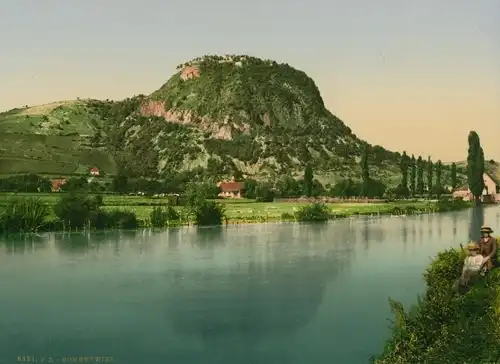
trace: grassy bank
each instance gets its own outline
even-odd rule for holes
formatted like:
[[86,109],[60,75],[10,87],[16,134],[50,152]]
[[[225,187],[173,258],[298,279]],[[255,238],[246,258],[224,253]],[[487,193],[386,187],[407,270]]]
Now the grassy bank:
[[[329,218],[333,219],[358,215],[405,215],[456,210],[469,207],[470,205],[461,201],[454,202],[420,201],[396,201],[398,202],[378,203],[331,203],[325,204],[328,209]],[[256,202],[252,200],[217,200],[224,207],[227,223],[245,223],[285,221],[296,220],[295,216],[300,209],[311,204],[304,202]],[[141,196],[131,196],[103,195],[102,208],[108,211],[125,211],[134,213],[139,221],[147,226],[152,212],[155,207],[165,207],[169,205],[169,198],[152,198]],[[5,208],[11,199],[32,197],[39,198],[50,207],[49,221],[55,219],[53,208],[62,194],[39,194],[0,194],[0,209]],[[174,206],[184,224],[190,223],[188,214],[183,206]]]
[[451,288],[454,282],[460,275],[466,253],[460,249],[450,249],[439,254],[431,264],[424,275],[427,287],[423,296],[419,298],[418,304],[406,312],[399,302],[389,301],[395,317],[392,338],[388,341],[382,354],[372,362],[376,364],[406,364],[410,363],[449,364],[476,364],[499,363],[500,357],[500,269],[495,269],[486,277],[477,282],[469,292],[460,296],[453,294]]

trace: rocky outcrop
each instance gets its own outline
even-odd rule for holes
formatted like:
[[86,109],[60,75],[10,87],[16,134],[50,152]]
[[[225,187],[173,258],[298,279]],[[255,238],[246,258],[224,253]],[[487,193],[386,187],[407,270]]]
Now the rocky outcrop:
[[196,66],[186,66],[188,67],[184,67],[181,72],[180,78],[185,81],[186,80],[196,78],[200,76],[200,69]]
[[197,126],[202,132],[206,132],[210,133],[212,138],[226,140],[232,140],[232,130],[237,129],[244,132],[249,132],[249,124],[235,125],[227,116],[221,124],[213,121],[207,117],[198,117],[188,110],[170,109],[166,108],[166,102],[149,100],[143,103],[140,108],[140,114],[143,116],[148,116],[163,117],[167,122]]

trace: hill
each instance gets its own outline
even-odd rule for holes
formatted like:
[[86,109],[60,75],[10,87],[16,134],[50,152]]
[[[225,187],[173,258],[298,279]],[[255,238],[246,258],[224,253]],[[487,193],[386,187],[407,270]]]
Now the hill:
[[67,175],[87,173],[89,167],[96,166],[111,174],[116,173],[116,164],[110,153],[104,148],[92,148],[89,143],[90,139],[101,126],[103,121],[89,105],[87,101],[78,101],[66,101],[37,106],[14,109],[0,114],[0,174],[5,175],[16,173],[36,173],[50,175]]
[[163,86],[148,96],[140,95],[121,101],[77,100],[12,110],[0,115],[0,135],[2,142],[0,160],[0,173],[34,172],[39,173],[78,173],[94,166],[112,175],[119,168],[126,169],[131,175],[161,177],[178,173],[190,173],[219,176],[246,175],[259,179],[287,174],[301,175],[307,163],[312,164],[317,178],[324,183],[331,183],[341,178],[351,177],[356,179],[360,177],[359,161],[362,150],[368,145],[372,176],[393,185],[399,181],[399,154],[371,145],[357,137],[348,126],[326,109],[317,86],[305,73],[288,65],[246,56],[204,56],[178,66],[177,71]]

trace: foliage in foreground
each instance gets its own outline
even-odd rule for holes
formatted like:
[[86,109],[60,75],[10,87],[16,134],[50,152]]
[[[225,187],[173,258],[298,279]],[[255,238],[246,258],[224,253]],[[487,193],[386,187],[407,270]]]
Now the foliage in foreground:
[[427,287],[425,294],[419,298],[418,303],[408,312],[404,312],[403,305],[390,299],[391,308],[395,316],[392,338],[387,342],[383,353],[372,361],[376,364],[406,364],[413,363],[448,364],[464,363],[477,364],[496,363],[500,356],[500,269],[495,269],[485,278],[477,282],[469,292],[460,296],[455,295],[451,288],[454,282],[460,275],[465,254],[462,250],[450,249],[438,254],[437,258],[432,262],[424,275]]

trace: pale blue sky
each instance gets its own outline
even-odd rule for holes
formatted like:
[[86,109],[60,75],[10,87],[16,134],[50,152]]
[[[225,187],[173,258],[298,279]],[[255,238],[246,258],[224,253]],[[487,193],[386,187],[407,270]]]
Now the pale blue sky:
[[153,92],[173,74],[177,64],[204,54],[241,53],[283,61],[308,73],[317,83],[328,108],[350,126],[357,135],[369,141],[392,149],[433,156],[445,160],[465,158],[468,131],[473,128],[480,132],[486,155],[500,159],[500,71],[500,0],[380,0],[310,1],[258,0],[249,1],[225,0],[201,1],[144,0],[140,1],[117,0],[3,0],[0,13],[0,42],[2,49],[0,60],[0,110],[79,97],[119,99],[133,94]]

